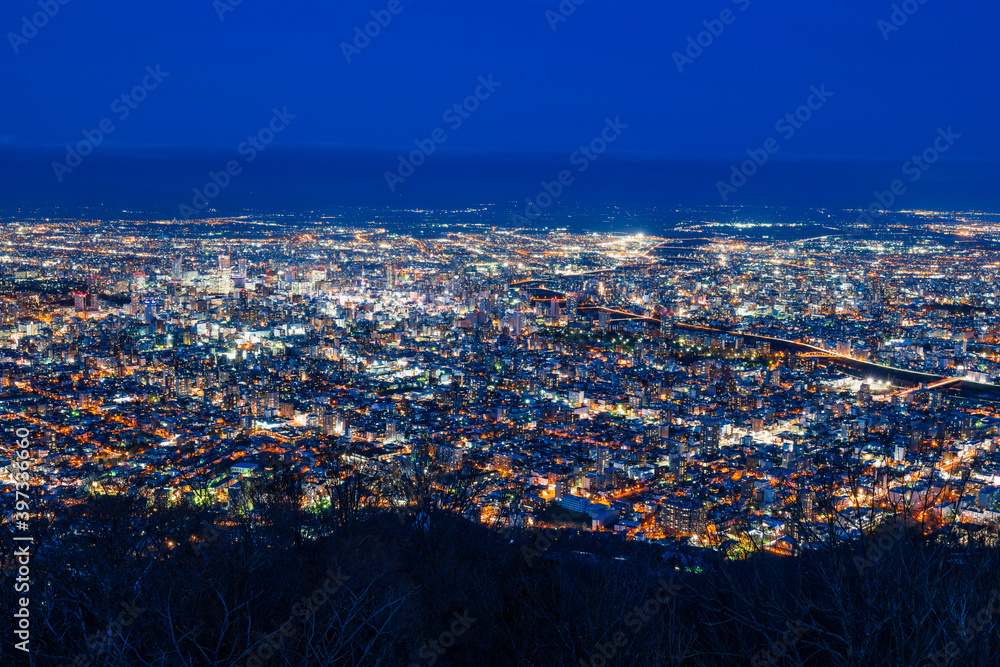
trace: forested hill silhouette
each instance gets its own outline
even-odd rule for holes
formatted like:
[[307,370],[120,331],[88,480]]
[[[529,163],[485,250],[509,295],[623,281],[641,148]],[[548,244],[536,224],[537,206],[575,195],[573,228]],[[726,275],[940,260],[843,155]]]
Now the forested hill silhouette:
[[[302,511],[299,480],[286,472],[247,486],[239,507],[219,514],[188,505],[167,506],[124,486],[59,509],[40,522],[32,562],[32,664],[124,666],[275,665],[987,665],[999,653],[1000,551],[983,545],[996,538],[988,528],[975,535],[952,530],[927,538],[903,522],[862,542],[785,558],[755,555],[736,561],[703,554],[667,553],[661,548],[573,530],[501,530],[462,510],[462,499],[476,490],[452,480],[448,499],[432,491],[440,484],[411,484],[405,495],[411,502],[394,510],[380,506],[387,490],[359,473],[343,474],[324,511]],[[12,565],[5,567],[4,608],[15,609]],[[7,640],[2,648],[4,665],[23,659]]]

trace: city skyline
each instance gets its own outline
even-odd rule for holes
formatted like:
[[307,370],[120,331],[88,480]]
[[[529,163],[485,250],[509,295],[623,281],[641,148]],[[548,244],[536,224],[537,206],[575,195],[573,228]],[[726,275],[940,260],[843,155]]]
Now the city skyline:
[[996,664],[1000,643],[1000,137],[997,128],[1000,6],[983,0],[844,0],[840,2],[529,0],[495,5],[441,0],[374,0],[327,3],[242,0],[91,5],[78,0],[17,0],[0,8],[0,73],[11,98],[0,111],[0,543],[1,664],[80,667],[453,666],[772,666],[960,667]]

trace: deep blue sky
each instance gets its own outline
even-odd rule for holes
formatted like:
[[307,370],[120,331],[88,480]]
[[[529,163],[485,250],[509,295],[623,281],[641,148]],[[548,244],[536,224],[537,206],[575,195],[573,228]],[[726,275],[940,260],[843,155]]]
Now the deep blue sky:
[[[962,137],[911,191],[907,204],[987,206],[998,201],[1000,40],[995,39],[1000,7],[994,0],[928,0],[886,41],[877,23],[891,18],[893,2],[874,0],[825,2],[586,0],[553,31],[544,11],[558,9],[560,0],[462,1],[400,0],[403,9],[349,65],[338,47],[389,0],[244,0],[220,21],[212,0],[86,2],[70,0],[15,54],[6,33],[21,31],[22,17],[39,11],[37,0],[8,0],[0,11],[0,69],[7,102],[0,109],[3,206],[49,202],[71,204],[119,201],[132,206],[178,201],[236,153],[237,144],[266,124],[274,107],[286,108],[297,118],[216,202],[236,207],[250,190],[267,190],[270,175],[294,176],[304,201],[341,200],[413,202],[484,197],[517,200],[536,194],[539,180],[556,176],[576,147],[598,135],[605,117],[620,117],[629,127],[566,199],[604,191],[605,195],[719,202],[715,181],[727,176],[729,162],[776,136],[782,149],[733,200],[751,202],[867,205],[873,187],[886,186],[907,158],[931,145],[938,127],[952,126]],[[389,192],[382,173],[396,165],[392,155],[444,125],[441,113],[474,91],[479,76],[492,75],[502,85],[395,194]],[[146,67],[158,65],[169,75],[62,184],[49,165],[105,117],[114,117],[110,103],[142,81]],[[774,122],[806,101],[812,86],[824,85],[835,94],[791,139],[781,140]],[[681,74],[671,57],[727,8],[736,18]],[[296,191],[290,180],[274,190]]]

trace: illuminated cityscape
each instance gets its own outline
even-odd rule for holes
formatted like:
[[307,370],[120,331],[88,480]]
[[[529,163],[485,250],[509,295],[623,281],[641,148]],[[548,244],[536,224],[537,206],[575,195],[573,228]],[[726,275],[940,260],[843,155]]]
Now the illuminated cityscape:
[[1000,95],[1000,3],[905,0],[798,3],[751,0],[478,2],[385,0],[291,3],[235,0],[159,3],[30,0],[2,4],[0,129],[0,545],[1,667],[991,667],[1000,655]]
[[[778,240],[763,223],[679,225],[682,235],[505,229],[476,222],[484,211],[426,212],[423,224],[405,233],[370,223],[220,219],[199,224],[33,220],[8,227],[3,242],[2,402],[13,425],[37,429],[47,451],[39,473],[47,493],[65,503],[125,480],[174,503],[195,498],[211,507],[236,507],[247,484],[265,471],[288,468],[304,476],[307,504],[329,502],[328,489],[350,468],[378,467],[404,474],[420,454],[447,468],[472,468],[493,480],[474,501],[475,515],[526,527],[566,523],[635,540],[731,552],[755,547],[790,555],[832,538],[823,527],[832,521],[843,541],[901,511],[931,530],[953,520],[985,525],[1000,519],[1000,455],[997,451],[998,285],[1000,254],[995,244],[996,214],[911,212],[880,231],[827,223],[822,236]],[[513,512],[495,491],[516,482],[522,496]],[[387,506],[407,502],[405,497],[384,497]]]

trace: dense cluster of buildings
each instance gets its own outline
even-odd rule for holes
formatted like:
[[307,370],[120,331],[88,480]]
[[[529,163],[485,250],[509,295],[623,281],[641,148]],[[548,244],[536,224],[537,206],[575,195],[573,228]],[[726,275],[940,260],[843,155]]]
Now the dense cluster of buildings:
[[[445,468],[477,470],[520,491],[518,510],[503,519],[526,526],[569,524],[641,540],[790,553],[820,541],[849,538],[893,513],[905,512],[932,527],[951,521],[985,525],[1000,519],[1000,459],[996,404],[999,253],[970,220],[962,220],[962,247],[918,218],[910,231],[869,240],[855,233],[791,242],[489,229],[478,226],[399,233],[373,225],[290,227],[211,222],[177,235],[169,224],[30,221],[5,228],[0,291],[0,414],[12,429],[27,427],[35,444],[32,478],[37,493],[68,502],[125,480],[167,500],[233,507],[249,481],[279,468],[300,473],[307,503],[323,503],[345,466],[377,465],[404,475],[418,452]],[[497,516],[500,495],[488,492],[475,499],[478,516]]]

